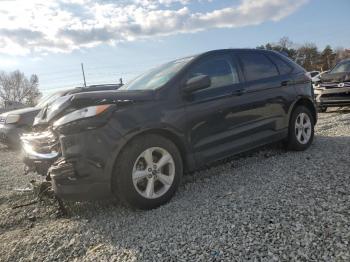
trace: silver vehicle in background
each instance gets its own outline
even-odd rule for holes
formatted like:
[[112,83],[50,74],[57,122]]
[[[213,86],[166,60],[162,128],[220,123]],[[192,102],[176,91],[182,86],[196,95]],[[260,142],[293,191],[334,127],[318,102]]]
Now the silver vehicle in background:
[[335,67],[325,74],[321,75],[320,80],[314,83],[314,90],[316,103],[320,112],[326,112],[328,107],[337,107],[350,106],[350,59],[346,59],[339,62]]

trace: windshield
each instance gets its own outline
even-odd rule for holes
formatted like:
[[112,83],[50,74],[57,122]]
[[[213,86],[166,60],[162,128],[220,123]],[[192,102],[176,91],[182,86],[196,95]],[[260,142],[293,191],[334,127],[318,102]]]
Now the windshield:
[[350,72],[350,60],[349,60],[347,61],[346,61],[339,63],[335,66],[331,72],[332,73],[339,73]]
[[63,96],[62,95],[62,92],[58,92],[48,95],[44,96],[39,102],[36,106],[38,108],[42,108],[46,105],[51,103],[59,97]]
[[155,68],[139,76],[127,84],[121,87],[119,90],[154,90],[159,88],[165,84],[170,80],[189,62],[194,58],[192,57],[189,57],[177,60],[176,60]]

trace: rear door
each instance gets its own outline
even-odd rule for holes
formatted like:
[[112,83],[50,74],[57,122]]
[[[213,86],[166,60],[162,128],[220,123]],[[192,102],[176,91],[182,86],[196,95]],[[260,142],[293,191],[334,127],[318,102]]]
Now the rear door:
[[252,118],[250,122],[245,124],[252,135],[252,141],[257,144],[262,144],[283,138],[287,133],[285,118],[288,113],[288,101],[294,98],[295,92],[289,84],[290,78],[289,72],[293,69],[287,64],[279,66],[269,57],[268,52],[248,51],[240,51],[238,55],[243,72],[245,83],[245,99],[247,102],[246,107],[252,111],[257,113],[255,118]]

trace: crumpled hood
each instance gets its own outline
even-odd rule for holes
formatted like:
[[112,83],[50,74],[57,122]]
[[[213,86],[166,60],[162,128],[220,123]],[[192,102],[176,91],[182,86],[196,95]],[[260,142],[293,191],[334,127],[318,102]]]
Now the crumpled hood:
[[346,82],[350,82],[350,72],[344,72],[340,73],[327,73],[323,74],[320,78],[321,82],[330,83],[337,83]]
[[90,106],[105,104],[115,104],[120,107],[121,106],[130,105],[141,102],[149,101],[154,99],[155,93],[153,90],[132,91],[120,90],[114,90],[112,91],[100,91],[81,93],[70,95],[64,96],[57,99],[52,104],[48,105],[41,110],[35,119],[34,126],[46,126],[66,114],[79,109]]

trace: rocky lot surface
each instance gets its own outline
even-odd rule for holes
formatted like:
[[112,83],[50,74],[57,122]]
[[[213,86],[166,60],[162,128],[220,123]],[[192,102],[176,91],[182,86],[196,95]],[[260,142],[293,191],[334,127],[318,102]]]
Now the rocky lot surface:
[[32,179],[38,181],[37,175],[23,176],[19,153],[10,151],[0,146],[0,261],[224,261],[350,261],[350,110],[342,110],[319,115],[319,121],[313,146],[305,152],[287,152],[279,145],[274,145],[224,161],[209,169],[200,171],[186,176],[178,192],[169,204],[152,211],[138,211],[125,208],[116,201],[99,202],[67,203],[68,216],[60,217],[57,213],[58,209],[57,204],[53,199],[46,197],[34,204],[23,207],[13,208],[19,205],[29,203],[35,199],[34,192],[17,191],[29,186]]

